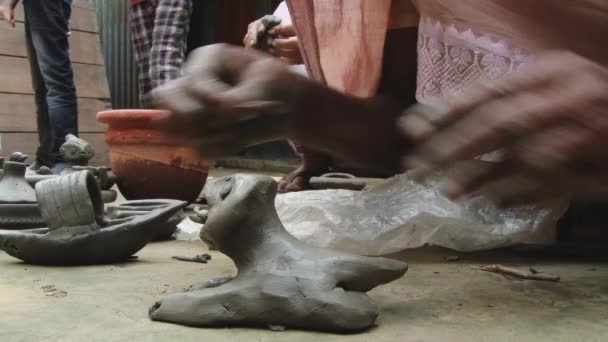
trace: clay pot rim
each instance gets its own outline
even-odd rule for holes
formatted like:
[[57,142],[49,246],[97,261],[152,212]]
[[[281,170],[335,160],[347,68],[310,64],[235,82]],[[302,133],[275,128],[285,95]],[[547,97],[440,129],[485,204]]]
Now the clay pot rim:
[[99,122],[111,124],[116,123],[125,122],[123,123],[132,122],[145,122],[149,121],[163,118],[167,116],[170,112],[165,110],[145,109],[120,109],[116,110],[112,110],[102,111],[98,113],[96,117]]

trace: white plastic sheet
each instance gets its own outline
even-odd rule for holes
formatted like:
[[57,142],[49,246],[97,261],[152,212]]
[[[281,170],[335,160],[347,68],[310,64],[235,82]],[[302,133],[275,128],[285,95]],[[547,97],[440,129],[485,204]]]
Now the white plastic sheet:
[[276,204],[279,215],[287,230],[298,239],[314,245],[367,255],[384,255],[429,244],[441,246],[460,251],[476,251],[521,244],[543,245],[552,243],[556,235],[556,223],[567,207],[566,199],[557,199],[547,203],[522,206],[509,209],[500,209],[484,197],[478,196],[455,203],[441,194],[439,189],[443,176],[439,173],[422,184],[413,181],[407,173],[387,180],[370,191],[358,192],[342,190],[308,191],[277,196]]

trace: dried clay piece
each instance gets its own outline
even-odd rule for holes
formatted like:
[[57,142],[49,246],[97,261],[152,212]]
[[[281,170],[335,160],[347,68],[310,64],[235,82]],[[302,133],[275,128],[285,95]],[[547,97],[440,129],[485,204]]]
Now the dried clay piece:
[[36,193],[40,210],[48,228],[19,231],[0,230],[0,248],[12,256],[32,264],[63,265],[76,265],[110,263],[127,260],[149,242],[160,231],[175,212],[186,206],[186,202],[170,200],[150,200],[125,202],[120,205],[107,209],[112,213],[111,217],[104,217],[104,208],[98,183],[90,171],[80,171],[42,181],[36,184]]
[[407,264],[395,260],[358,256],[310,246],[296,239],[287,232],[280,221],[274,205],[278,185],[270,177],[251,175],[236,175],[207,184],[204,194],[210,207],[209,215],[200,237],[231,258],[238,269],[238,274],[235,278],[209,281],[193,286],[186,292],[171,295],[156,303],[149,311],[151,319],[193,326],[210,326],[245,325],[282,327],[337,332],[357,332],[372,327],[378,315],[378,306],[364,293],[377,286],[400,278],[407,270]]
[[359,191],[363,190],[366,186],[366,182],[350,174],[344,173],[328,173],[318,177],[311,177],[309,181],[310,187],[315,190],[338,189],[343,189],[350,190]]
[[33,188],[26,182],[25,176],[27,167],[25,161],[28,156],[18,152],[12,154],[9,160],[3,163],[3,175],[0,181],[0,228],[5,229],[26,229],[31,228],[44,227],[44,220],[37,205],[36,195]]

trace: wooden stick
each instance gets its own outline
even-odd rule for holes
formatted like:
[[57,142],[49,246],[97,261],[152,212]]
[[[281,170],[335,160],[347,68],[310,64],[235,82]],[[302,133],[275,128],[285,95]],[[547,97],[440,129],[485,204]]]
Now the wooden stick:
[[478,269],[485,271],[496,273],[513,277],[521,279],[556,282],[560,282],[560,277],[556,275],[547,274],[543,273],[535,273],[523,271],[514,268],[502,266],[502,265],[495,264],[493,265],[487,265],[479,266]]

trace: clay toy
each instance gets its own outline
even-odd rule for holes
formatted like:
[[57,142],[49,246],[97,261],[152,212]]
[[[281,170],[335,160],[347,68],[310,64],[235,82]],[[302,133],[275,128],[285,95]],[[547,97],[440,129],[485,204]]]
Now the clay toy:
[[89,160],[93,158],[95,154],[95,152],[91,145],[86,141],[71,134],[67,134],[65,138],[65,143],[61,146],[59,151],[61,156],[65,163],[65,168],[69,170],[75,166],[88,166]]
[[44,227],[44,220],[37,205],[36,195],[32,187],[25,181],[26,166],[25,161],[28,156],[18,152],[11,155],[8,161],[3,162],[3,175],[0,181],[0,228],[5,229],[22,229]]
[[147,200],[126,202],[108,209],[109,215],[104,216],[104,208],[98,183],[90,171],[78,171],[39,182],[35,189],[39,207],[47,228],[18,231],[0,230],[0,248],[12,256],[32,264],[57,265],[78,265],[111,263],[127,260],[155,237],[175,212],[186,206],[186,202],[171,200]]
[[309,181],[310,187],[315,190],[336,189],[343,189],[350,190],[359,191],[363,190],[366,186],[366,182],[350,174],[344,173],[328,173],[318,177],[311,177]]
[[293,328],[337,332],[358,332],[372,327],[379,313],[377,306],[365,293],[377,286],[400,278],[407,270],[407,264],[395,260],[360,256],[313,247],[296,239],[286,231],[277,214],[274,204],[278,186],[271,177],[240,174],[215,181],[207,185],[203,193],[209,205],[209,215],[201,232],[201,238],[232,259],[238,270],[237,277],[212,280],[193,286],[185,292],[171,295],[159,301],[150,308],[149,313],[152,320],[204,327],[237,325],[269,327],[273,329]]
[[[65,167],[61,174],[62,175],[85,170],[91,171],[96,178],[102,191],[102,196],[104,203],[110,203],[115,201],[117,197],[117,191],[110,189],[116,184],[117,178],[112,172],[110,168],[106,167],[94,167],[88,165],[90,160],[95,156],[95,152],[92,146],[85,140],[77,137],[71,134],[66,135],[66,142],[60,148],[60,154],[65,163]],[[43,166],[34,174],[26,175],[26,179],[33,188],[37,182],[55,177],[51,170]]]

